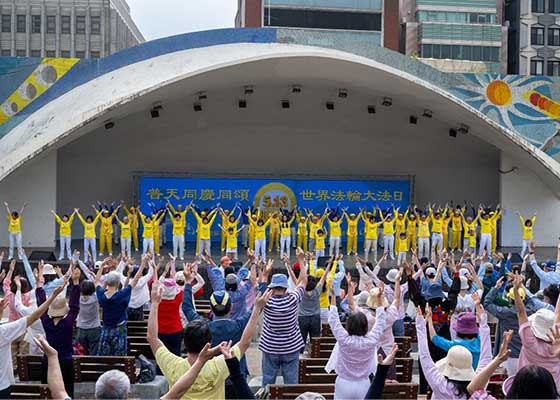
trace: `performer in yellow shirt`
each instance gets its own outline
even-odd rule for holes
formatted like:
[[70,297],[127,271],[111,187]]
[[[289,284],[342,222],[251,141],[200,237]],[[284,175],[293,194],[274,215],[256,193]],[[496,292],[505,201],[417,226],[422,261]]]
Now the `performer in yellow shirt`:
[[452,233],[451,240],[451,249],[453,252],[461,249],[461,236],[463,229],[463,219],[462,214],[465,210],[459,207],[455,209],[451,217],[451,229]]
[[501,209],[499,205],[498,205],[495,211],[491,211],[490,214],[491,225],[492,245],[492,253],[496,253],[497,243],[497,225],[499,220],[500,220],[503,213],[503,209]]
[[536,211],[531,219],[525,220],[522,215],[518,211],[518,214],[522,229],[522,249],[520,255],[522,259],[526,252],[529,247],[529,245],[533,240],[533,230],[537,215]]
[[87,216],[85,220],[84,219],[79,212],[79,209],[75,209],[75,212],[78,217],[84,228],[84,261],[88,261],[88,247],[91,252],[94,264],[97,260],[96,243],[96,227],[98,220],[99,222],[100,215],[98,212],[95,219],[90,215]]
[[463,239],[463,251],[468,251],[472,253],[476,253],[476,234],[478,223],[479,215],[474,219],[470,216],[465,218],[463,210],[460,211],[463,223],[464,238]]
[[238,258],[238,234],[243,230],[244,224],[238,230],[236,226],[231,225],[225,230],[223,226],[219,225],[220,229],[223,231],[226,231],[226,254],[227,257],[236,262]]
[[449,247],[449,226],[451,222],[451,217],[452,209],[446,206],[442,220],[443,224],[442,225],[442,233],[443,245],[443,249],[447,251]]
[[314,215],[310,210],[307,210],[309,227],[309,251],[314,251],[315,247],[316,233],[318,229],[324,229],[323,225],[328,213],[328,209],[325,210],[322,216],[318,215]]
[[176,259],[178,256],[180,260],[184,260],[185,242],[186,214],[184,219],[180,212],[173,214],[171,210],[168,209],[168,214],[173,226],[172,230],[173,246],[173,257]]
[[363,210],[361,210],[360,214],[365,226],[365,233],[364,237],[365,247],[365,260],[368,261],[370,251],[373,251],[374,261],[377,264],[378,233],[378,229],[381,223],[385,222],[387,216],[380,222],[376,222],[375,217],[375,213],[367,213]]
[[205,216],[199,215],[195,208],[191,208],[197,222],[197,232],[200,238],[199,241],[199,250],[200,254],[206,254],[211,257],[211,228],[217,216],[218,209],[214,209]]
[[409,210],[407,209],[405,213],[398,212],[394,209],[393,208],[394,215],[397,215],[395,222],[395,247],[398,252],[400,241],[400,234],[404,232],[406,232],[406,223],[408,215]]
[[221,217],[221,227],[223,227],[221,234],[221,242],[220,249],[221,247],[221,252],[224,252],[226,248],[227,232],[229,231],[227,231],[229,224],[229,219],[230,215],[234,212],[235,208],[230,211],[231,210],[224,210],[221,208],[219,208],[219,212]]
[[65,213],[62,218],[57,215],[53,209],[51,212],[54,216],[56,221],[59,225],[59,229],[60,251],[58,260],[64,259],[64,251],[66,250],[67,255],[70,260],[72,256],[71,245],[71,229],[74,218],[76,211],[75,211],[69,216]]
[[297,219],[298,217],[297,232],[297,247],[303,249],[305,253],[308,251],[308,217],[304,217],[298,210]]
[[407,218],[407,231],[406,229],[407,236],[408,248],[413,250],[417,250],[417,231],[418,219],[414,209],[409,214]]
[[320,257],[324,257],[325,255],[325,240],[326,236],[324,231],[322,230],[324,229],[318,229],[315,234],[315,254],[317,259]]
[[295,211],[290,212],[292,213],[283,214],[281,218],[280,227],[280,256],[283,256],[285,253],[290,258],[291,238],[291,227],[293,222],[295,218]]
[[139,242],[138,235],[139,223],[137,210],[138,208],[131,206],[129,210],[126,205],[123,205],[123,208],[127,216],[130,226],[132,241],[134,245],[135,251],[138,252],[139,250]]
[[8,224],[9,244],[9,253],[8,260],[13,260],[13,250],[15,245],[18,250],[18,254],[20,261],[22,258],[21,256],[23,252],[22,242],[21,217],[26,206],[25,203],[19,213],[16,211],[11,211],[7,202],[3,202],[8,213],[7,217],[9,225]]
[[394,252],[395,232],[395,228],[396,216],[399,210],[399,208],[394,209],[393,215],[387,214],[388,218],[384,218],[382,211],[378,208],[379,215],[383,221],[383,236],[384,246],[384,252],[387,253],[391,260],[395,260]]
[[[317,258],[314,260],[309,260],[309,274],[316,277],[320,282],[324,282],[324,284],[319,297],[319,303],[321,311],[321,324],[328,324],[329,307],[330,303],[329,295],[331,283],[334,279],[338,264],[338,259],[334,259],[329,260],[326,266],[326,269],[316,267],[318,260]],[[323,231],[323,240],[325,236]],[[326,274],[326,283],[324,277]]]
[[419,217],[417,213],[416,214],[418,221],[418,258],[428,257],[429,259],[430,253],[430,228],[429,226],[431,218],[431,212],[426,213],[422,212]]
[[340,251],[341,237],[341,229],[342,219],[339,218],[338,214],[334,214],[332,218],[327,215],[327,220],[329,227],[329,256],[334,256],[332,255],[338,256]]
[[114,217],[122,205],[120,205],[111,213],[106,209],[104,209],[100,212],[92,205],[93,208],[100,217],[101,224],[100,227],[100,251],[99,256],[103,256],[106,246],[110,257],[112,255],[112,245],[113,227],[112,222]]
[[398,266],[402,265],[405,260],[406,262],[406,257],[407,253],[409,250],[408,241],[406,236],[407,236],[406,232],[401,232],[399,236],[400,236],[399,241],[398,253],[397,262],[397,266]]
[[357,248],[358,226],[359,220],[355,213],[347,214],[346,210],[343,210],[343,214],[346,220],[347,226],[347,255],[349,256],[353,254],[357,255]]
[[443,249],[443,219],[447,213],[447,209],[444,210],[443,215],[440,209],[436,209],[435,214],[430,206],[431,221],[432,225],[432,251],[436,251],[436,254],[440,254]]
[[124,216],[122,220],[118,217],[118,213],[115,217],[120,227],[120,236],[121,254],[126,257],[132,258],[132,237],[131,239],[132,233],[131,224],[129,219],[127,215]]
[[492,255],[492,220],[489,214],[480,207],[477,218],[480,224],[480,235],[479,256],[482,256],[484,250],[486,249],[488,255]]
[[261,257],[263,261],[266,261],[266,228],[270,225],[272,216],[269,216],[265,222],[261,217],[255,222],[251,217],[250,222],[253,225],[255,238],[254,242],[255,254],[256,257]]
[[143,229],[142,235],[143,241],[143,250],[142,254],[145,255],[148,253],[154,255],[154,221],[151,216],[145,216],[138,207],[138,211],[142,225]]
[[249,222],[248,237],[249,235],[249,248],[254,251],[255,239],[255,233],[256,223],[261,217],[261,211],[259,210],[258,209],[256,213],[252,213],[250,206],[247,210],[246,214],[248,218]]
[[279,251],[280,249],[280,218],[277,212],[272,212],[270,218],[269,240],[268,247],[268,252],[271,252],[273,248]]

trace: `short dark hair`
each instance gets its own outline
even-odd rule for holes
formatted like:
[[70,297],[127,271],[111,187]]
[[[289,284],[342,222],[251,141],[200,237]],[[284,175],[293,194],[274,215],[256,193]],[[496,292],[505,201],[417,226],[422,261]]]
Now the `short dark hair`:
[[554,379],[550,372],[543,367],[536,365],[527,365],[518,371],[506,396],[506,399],[557,399],[559,395],[556,386]]
[[[28,292],[32,289],[31,288],[26,278],[22,276],[20,276],[21,288],[21,293],[23,294]],[[10,285],[10,291],[15,294],[17,291],[17,287],[14,281],[12,281]]]
[[238,287],[237,282],[232,284],[226,283],[225,284],[225,290],[228,291],[237,291]]
[[203,349],[206,344],[211,342],[211,333],[207,322],[199,320],[195,320],[188,323],[184,331],[184,343],[187,353],[193,353],[197,354]]
[[89,296],[93,294],[95,291],[95,286],[93,282],[89,280],[83,280],[81,284],[81,295],[85,296]]
[[316,277],[312,275],[308,275],[307,285],[306,286],[305,290],[307,291],[311,291],[315,289],[317,285],[317,279]]
[[366,317],[363,313],[358,311],[350,314],[347,318],[346,323],[346,330],[350,336],[365,336],[368,332],[368,322]]
[[466,334],[457,332],[457,337],[463,339],[469,340],[473,340],[473,339],[477,338],[478,334]]
[[227,315],[230,311],[232,307],[231,304],[227,306],[225,306],[221,304],[216,304],[218,305],[212,306],[212,311],[215,316],[221,317]]
[[555,305],[556,305],[560,292],[559,286],[556,284],[552,284],[546,287],[545,287],[543,291],[543,295],[549,298],[550,302],[550,304]]
[[235,269],[233,267],[229,266],[225,268],[224,269],[224,276],[228,277],[226,276],[230,274],[235,274]]

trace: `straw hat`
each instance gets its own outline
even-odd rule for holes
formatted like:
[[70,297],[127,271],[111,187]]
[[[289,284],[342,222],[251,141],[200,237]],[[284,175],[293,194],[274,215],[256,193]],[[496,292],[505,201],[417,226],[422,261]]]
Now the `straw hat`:
[[369,308],[374,309],[378,308],[379,307],[388,307],[389,304],[385,296],[383,294],[382,300],[380,305],[378,301],[379,289],[380,288],[374,288],[369,291],[369,296],[366,302],[366,304]]
[[69,311],[69,306],[68,306],[66,298],[63,296],[58,296],[51,304],[49,307],[48,312],[48,316],[52,318],[63,317],[67,315]]
[[451,347],[446,357],[436,362],[436,366],[441,374],[449,379],[459,381],[470,381],[475,377],[475,372],[472,366],[472,353],[464,347],[459,345]]

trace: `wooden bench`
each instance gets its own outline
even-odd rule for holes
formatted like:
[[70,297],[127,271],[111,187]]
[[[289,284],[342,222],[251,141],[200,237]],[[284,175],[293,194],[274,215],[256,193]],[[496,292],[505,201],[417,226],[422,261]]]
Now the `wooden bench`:
[[47,384],[16,383],[11,385],[11,399],[26,399],[30,400],[35,399],[50,399],[51,397],[50,391]]
[[74,356],[73,358],[74,376],[75,382],[87,382],[96,381],[105,372],[115,369],[124,372],[128,377],[131,384],[136,383],[136,375],[135,358],[130,356]]
[[136,358],[140,355],[144,355],[147,358],[152,360],[156,359],[147,340],[146,336],[128,336],[127,339],[128,351],[128,355]]
[[417,342],[417,334],[415,322],[406,322],[405,320],[404,325],[404,335],[409,337],[411,338],[411,342],[413,343]]
[[[136,382],[136,375],[135,358],[128,356],[73,356],[74,382],[96,381],[100,375],[109,370],[116,369],[123,371],[129,378],[132,384]],[[39,381],[41,378],[41,363],[42,355],[17,354],[18,375],[21,382],[34,381]]]
[[[308,392],[320,393],[322,395],[327,399],[333,399],[334,393],[334,384],[296,384],[294,385],[270,385],[270,399],[277,400],[283,399],[288,400],[293,400],[303,393]],[[400,383],[398,384],[386,384],[383,393],[383,399],[417,399],[418,388],[418,384]]]
[[[332,336],[325,336],[317,338],[311,338],[311,347],[310,358],[329,358],[332,351],[337,340]],[[402,337],[395,337],[395,341],[398,345],[399,349],[397,353],[397,357],[404,358],[409,357],[411,349],[411,338],[406,336]]]
[[[334,383],[337,374],[325,372],[325,367],[328,361],[328,358],[303,358],[299,360],[299,383]],[[397,375],[397,381],[400,383],[411,383],[413,374],[413,358],[396,358],[395,363]]]

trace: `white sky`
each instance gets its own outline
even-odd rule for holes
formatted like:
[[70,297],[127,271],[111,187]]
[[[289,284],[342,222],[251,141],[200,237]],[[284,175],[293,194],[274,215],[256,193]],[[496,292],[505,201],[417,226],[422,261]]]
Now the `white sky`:
[[212,29],[233,27],[237,8],[237,0],[126,0],[130,6],[133,19],[147,40],[151,40],[163,37],[189,32]]

